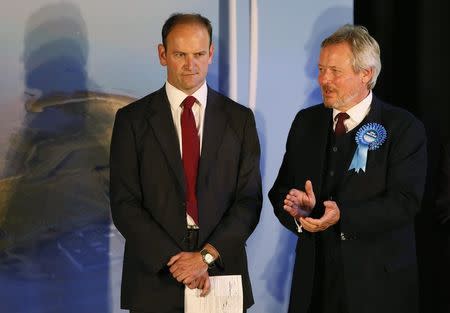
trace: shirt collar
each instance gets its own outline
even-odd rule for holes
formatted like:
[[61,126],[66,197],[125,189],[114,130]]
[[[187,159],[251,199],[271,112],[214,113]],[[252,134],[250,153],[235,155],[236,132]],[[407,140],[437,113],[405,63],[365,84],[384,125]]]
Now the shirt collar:
[[[179,107],[183,101],[188,95],[183,92],[172,85],[166,80],[165,87],[166,92],[171,108],[175,109]],[[197,100],[197,102],[200,106],[204,106],[206,109],[207,97],[207,92],[208,90],[206,80],[199,89],[192,94]]]
[[[373,98],[372,91],[370,91],[368,95],[360,102],[348,110],[346,112],[355,123],[358,124],[363,120],[368,113],[369,112],[371,103]],[[333,120],[335,120],[337,114],[341,112],[341,111],[334,109],[333,110]]]

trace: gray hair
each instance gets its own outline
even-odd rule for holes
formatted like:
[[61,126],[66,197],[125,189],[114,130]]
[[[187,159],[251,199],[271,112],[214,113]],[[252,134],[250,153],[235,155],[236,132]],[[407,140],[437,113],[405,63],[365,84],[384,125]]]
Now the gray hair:
[[323,40],[321,44],[321,48],[331,45],[345,42],[349,44],[351,48],[353,56],[352,65],[355,72],[366,69],[373,68],[373,75],[371,80],[366,84],[369,90],[373,89],[376,83],[377,78],[381,70],[380,49],[378,44],[365,27],[347,24],[341,27],[330,36]]

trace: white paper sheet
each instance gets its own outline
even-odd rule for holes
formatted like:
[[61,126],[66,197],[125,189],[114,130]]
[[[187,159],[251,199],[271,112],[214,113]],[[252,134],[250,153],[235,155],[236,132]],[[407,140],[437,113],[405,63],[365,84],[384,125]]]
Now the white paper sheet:
[[185,313],[242,313],[243,309],[243,296],[241,275],[230,275],[226,276],[210,276],[211,290],[208,295],[204,297],[200,297],[201,290],[185,288]]

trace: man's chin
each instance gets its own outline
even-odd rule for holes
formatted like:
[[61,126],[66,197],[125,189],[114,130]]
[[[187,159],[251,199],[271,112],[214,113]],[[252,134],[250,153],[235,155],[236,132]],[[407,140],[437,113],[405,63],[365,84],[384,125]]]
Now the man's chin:
[[325,98],[323,101],[325,107],[328,108],[334,108],[334,106],[335,102],[327,101]]
[[193,88],[197,87],[203,83],[203,81],[196,79],[186,79],[183,81],[183,85],[188,88]]
[[196,84],[192,83],[186,84],[186,83],[181,85],[182,88],[178,88],[186,92],[194,92],[200,88],[202,84],[203,83],[198,83]]

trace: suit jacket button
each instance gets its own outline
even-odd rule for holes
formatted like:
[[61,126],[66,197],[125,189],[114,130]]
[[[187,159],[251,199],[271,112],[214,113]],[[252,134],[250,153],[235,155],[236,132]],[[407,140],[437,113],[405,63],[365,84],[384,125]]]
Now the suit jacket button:
[[347,239],[344,233],[341,232],[340,236],[342,241],[347,240]]

